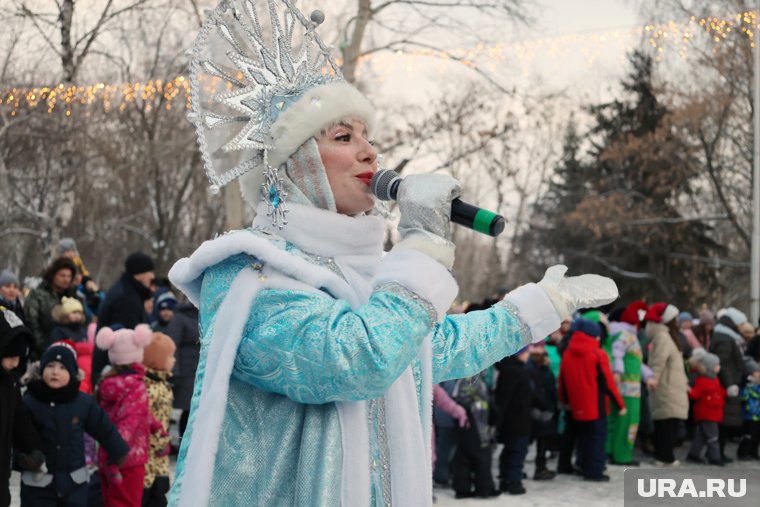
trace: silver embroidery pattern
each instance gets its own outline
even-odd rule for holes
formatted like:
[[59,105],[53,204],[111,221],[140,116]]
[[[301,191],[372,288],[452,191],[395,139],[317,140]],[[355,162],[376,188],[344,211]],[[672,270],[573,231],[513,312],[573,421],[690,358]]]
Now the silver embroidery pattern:
[[518,308],[512,303],[503,299],[495,304],[500,306],[506,310],[517,320],[515,321],[520,323],[520,335],[524,337],[533,337],[529,326],[520,318]]
[[386,282],[376,287],[374,292],[388,292],[403,298],[413,300],[423,306],[424,309],[429,316],[431,325],[435,325],[438,320],[438,315],[432,303],[424,299],[416,293],[408,289],[399,283],[391,282]]
[[371,473],[379,483],[379,487],[382,498],[376,498],[376,505],[391,506],[392,496],[392,490],[390,468],[390,461],[387,430],[386,427],[386,419],[385,398],[378,398],[369,401],[368,416],[368,421],[370,429],[375,435],[371,440],[376,448],[372,449],[371,466]]
[[284,215],[284,211],[278,211],[284,196],[277,193],[276,168],[268,168],[266,153],[276,145],[271,130],[279,115],[311,88],[334,81],[344,81],[329,49],[315,33],[315,28],[325,18],[318,10],[308,19],[288,0],[223,0],[214,11],[206,11],[206,18],[188,55],[190,59],[191,109],[188,117],[195,125],[205,169],[214,191],[255,168],[265,171],[274,184],[264,189],[263,197],[272,207],[274,216]]

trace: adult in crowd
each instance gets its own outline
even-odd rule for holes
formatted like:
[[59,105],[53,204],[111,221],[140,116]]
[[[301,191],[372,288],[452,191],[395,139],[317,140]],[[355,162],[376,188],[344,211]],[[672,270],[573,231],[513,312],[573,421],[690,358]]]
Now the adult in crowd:
[[189,303],[184,303],[177,306],[166,332],[176,344],[176,361],[172,378],[174,389],[174,408],[182,411],[179,423],[179,435],[181,439],[184,434],[188,420],[196,370],[198,366],[200,351],[199,330],[198,321],[199,317],[198,310],[195,306]]
[[64,296],[69,297],[76,297],[72,283],[77,271],[76,265],[70,258],[60,257],[52,262],[43,275],[41,285],[31,290],[27,298],[25,309],[28,324],[33,334],[34,342],[30,356],[34,360],[38,359],[49,344],[49,336],[51,331],[56,324],[52,315],[52,308],[59,304]]
[[[155,274],[154,272],[155,266],[153,259],[143,252],[134,252],[128,255],[124,263],[124,271],[120,278],[108,291],[100,311],[98,321],[98,329],[119,325],[132,330],[139,324],[148,322],[148,316],[145,309],[144,301],[151,298],[152,294],[150,287]],[[92,374],[93,383],[96,383],[103,369],[108,363],[108,356],[106,351],[96,348],[93,355]]]
[[63,238],[59,241],[58,248],[59,256],[71,259],[77,267],[77,273],[74,277],[73,286],[76,290],[78,299],[83,303],[86,317],[88,322],[92,321],[98,315],[99,309],[104,297],[104,293],[99,287],[96,281],[90,276],[90,272],[85,265],[78,250],[75,240],[71,238]]
[[15,273],[9,269],[5,269],[0,274],[0,305],[14,312],[22,322],[26,322],[25,314],[20,297],[19,281]]
[[688,393],[689,387],[678,336],[677,317],[679,310],[673,305],[665,303],[655,303],[649,307],[645,315],[646,325],[646,333],[651,340],[651,350],[649,356],[649,363],[653,373],[649,386],[650,390],[651,416],[654,422],[654,431],[653,435],[655,466],[677,466],[681,463],[674,456],[680,424],[688,418],[689,406]]
[[728,438],[739,434],[743,421],[741,411],[741,402],[738,396],[744,375],[744,360],[742,351],[744,340],[739,330],[740,326],[747,322],[747,318],[744,313],[733,307],[729,307],[723,312],[714,329],[710,344],[709,352],[716,355],[720,360],[720,370],[718,375],[721,385],[726,391],[728,396],[725,403],[723,421],[720,426],[720,442],[721,458],[724,463],[732,460],[725,456],[725,443]]

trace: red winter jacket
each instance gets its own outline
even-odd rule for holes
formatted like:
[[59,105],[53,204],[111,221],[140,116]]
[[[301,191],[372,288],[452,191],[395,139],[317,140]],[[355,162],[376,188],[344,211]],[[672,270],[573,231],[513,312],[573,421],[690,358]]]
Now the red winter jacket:
[[624,407],[624,403],[615,383],[612,375],[608,356],[600,347],[598,340],[577,330],[571,337],[569,345],[562,357],[559,376],[559,398],[562,403],[569,404],[573,417],[577,421],[591,421],[601,418],[600,408],[604,407],[605,415],[609,414],[609,409],[606,398],[607,395],[613,398],[620,410]]
[[[162,425],[151,413],[149,409],[147,389],[144,383],[145,370],[143,364],[135,363],[129,366],[131,371],[105,378],[99,385],[99,404],[107,414],[129,446],[129,452],[122,468],[145,464],[148,459],[149,437],[150,433],[161,431]],[[109,466],[109,457],[101,446],[98,453],[98,463],[101,468],[108,467],[109,471],[115,473],[115,467]]]
[[697,377],[694,385],[689,393],[689,398],[695,401],[693,409],[693,415],[696,422],[708,421],[721,423],[723,421],[724,415],[724,408],[726,396],[726,390],[722,387],[718,378],[711,378],[701,375]]

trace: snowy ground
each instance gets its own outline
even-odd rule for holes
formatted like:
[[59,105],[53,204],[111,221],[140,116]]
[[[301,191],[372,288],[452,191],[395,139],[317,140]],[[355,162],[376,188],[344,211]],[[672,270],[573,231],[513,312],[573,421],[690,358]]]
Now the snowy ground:
[[[612,479],[607,483],[593,483],[585,482],[578,476],[558,475],[554,480],[537,482],[525,479],[524,484],[527,494],[518,496],[504,495],[491,499],[455,499],[453,491],[449,489],[435,489],[434,493],[437,499],[435,507],[472,507],[502,506],[519,507],[526,506],[535,507],[594,507],[592,506],[609,507],[623,506],[623,467],[609,465],[606,472]],[[11,479],[12,506],[16,507],[20,505],[19,498],[18,473],[14,472]],[[682,465],[684,469],[694,469],[694,478],[708,476],[715,467],[698,467]],[[760,461],[730,463],[726,468],[750,468],[760,470]],[[525,469],[530,477],[533,473],[532,456],[529,454]],[[682,458],[688,452],[685,444],[676,453],[677,457]],[[651,459],[643,456],[636,456],[642,460],[643,468],[647,468]],[[728,455],[735,456],[736,444],[729,444]],[[556,467],[556,460],[550,462],[550,468]]]

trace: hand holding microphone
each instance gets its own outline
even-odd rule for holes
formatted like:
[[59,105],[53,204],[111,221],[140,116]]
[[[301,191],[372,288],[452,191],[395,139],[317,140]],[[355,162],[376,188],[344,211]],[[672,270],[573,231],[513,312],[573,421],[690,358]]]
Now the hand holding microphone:
[[[456,184],[456,192],[450,194],[450,198],[446,197],[445,191],[440,194],[439,211],[447,211],[446,218],[450,217],[450,221],[491,236],[497,236],[504,230],[505,220],[502,216],[495,213],[464,202],[459,199],[460,191],[458,182],[452,178],[441,174],[432,174],[412,175],[402,179],[395,171],[387,170],[379,170],[372,179],[371,184],[372,193],[381,200],[397,200],[401,208],[404,201],[411,200],[430,201],[425,194],[431,194],[437,192],[436,185],[443,184],[444,178]],[[447,219],[446,224],[447,231],[449,223]],[[411,178],[415,182],[408,182]],[[404,212],[402,208],[402,221]],[[424,182],[419,178],[425,178]]]

